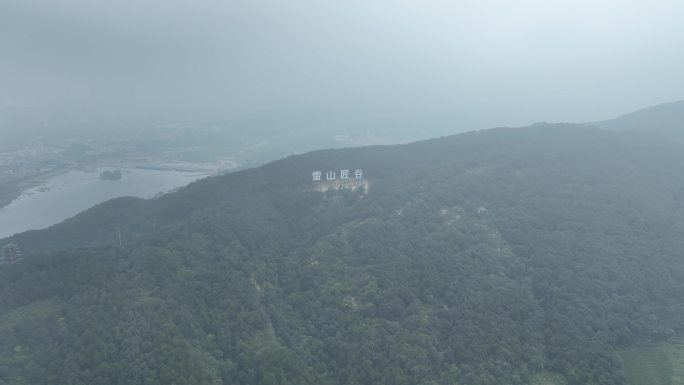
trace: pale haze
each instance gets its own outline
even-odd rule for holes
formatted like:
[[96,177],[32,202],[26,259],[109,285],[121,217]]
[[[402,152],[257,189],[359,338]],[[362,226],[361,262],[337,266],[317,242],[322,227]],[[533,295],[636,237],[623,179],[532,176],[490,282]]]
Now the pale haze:
[[143,113],[169,117],[224,119],[281,119],[304,124],[360,124],[453,130],[527,124],[537,121],[592,121],[606,119],[649,105],[684,99],[684,4],[680,1],[618,1],[596,0],[554,1],[434,1],[378,1],[178,0],[174,1],[34,0],[1,0],[0,5],[0,106],[32,106],[43,110],[86,109],[110,113]]

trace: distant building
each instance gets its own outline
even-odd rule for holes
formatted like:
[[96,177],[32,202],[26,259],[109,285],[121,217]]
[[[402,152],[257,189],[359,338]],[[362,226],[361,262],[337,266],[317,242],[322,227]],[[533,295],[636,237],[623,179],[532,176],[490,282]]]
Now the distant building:
[[16,262],[21,259],[21,252],[19,248],[16,244],[8,244],[0,249],[0,264],[9,263],[7,264],[12,264]]

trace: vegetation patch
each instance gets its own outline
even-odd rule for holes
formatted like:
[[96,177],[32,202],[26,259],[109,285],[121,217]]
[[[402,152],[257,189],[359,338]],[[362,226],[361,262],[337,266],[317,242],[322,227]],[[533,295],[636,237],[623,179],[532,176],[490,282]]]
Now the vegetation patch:
[[672,385],[684,385],[684,338],[677,338],[670,343],[668,347],[670,354],[671,360],[673,364],[672,381]]
[[530,385],[565,385],[566,382],[562,375],[545,372],[547,373],[543,373],[536,375],[532,376],[530,380]]
[[632,348],[625,350],[620,353],[623,362],[625,375],[627,380],[630,385],[669,385],[673,384],[673,371],[674,363],[672,358],[673,348],[668,345],[660,345],[656,346],[648,346]]
[[44,300],[16,308],[0,314],[0,332],[11,332],[12,329],[20,326],[26,323],[27,319],[34,320],[40,320],[47,319],[51,317],[56,317],[60,309],[59,304],[54,300]]

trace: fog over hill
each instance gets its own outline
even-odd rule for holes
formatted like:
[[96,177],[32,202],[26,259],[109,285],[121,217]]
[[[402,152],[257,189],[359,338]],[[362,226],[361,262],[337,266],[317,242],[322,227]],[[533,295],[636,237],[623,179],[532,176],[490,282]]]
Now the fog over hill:
[[[0,385],[684,385],[684,101],[684,4],[682,0],[345,0],[0,0],[0,216],[5,234],[56,224],[0,239]],[[153,174],[189,173],[195,182],[165,194]],[[102,202],[65,220],[90,202]],[[88,178],[93,200],[82,192]],[[155,198],[119,197],[123,193]]]

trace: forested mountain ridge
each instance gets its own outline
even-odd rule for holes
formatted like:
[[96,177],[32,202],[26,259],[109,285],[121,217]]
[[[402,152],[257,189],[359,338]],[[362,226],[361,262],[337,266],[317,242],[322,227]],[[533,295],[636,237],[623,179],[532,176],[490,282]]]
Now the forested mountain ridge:
[[596,123],[597,127],[613,130],[633,130],[657,133],[661,134],[684,143],[684,101],[665,103],[639,110],[619,117],[614,119]]
[[[488,130],[404,145],[321,151],[291,157],[257,168],[197,182],[175,193],[153,200],[121,199],[105,203],[53,228],[11,237],[28,255],[20,264],[0,266],[0,384],[527,384],[534,374],[548,371],[562,374],[569,384],[624,384],[616,349],[636,343],[664,339],[684,328],[684,158],[681,148],[655,135],[635,132],[614,132],[573,125],[537,125],[529,128]],[[370,186],[368,192],[335,191],[320,193],[311,191],[311,170],[336,170],[362,168]]]

